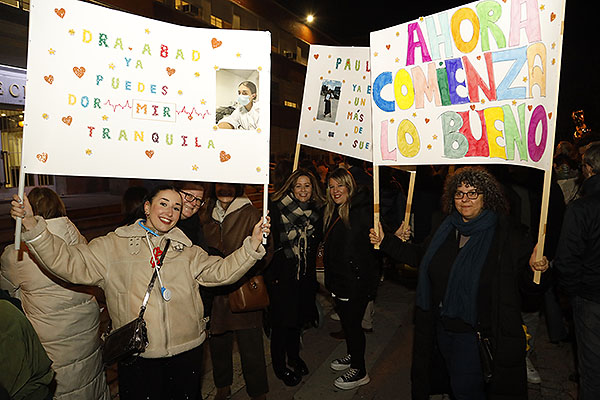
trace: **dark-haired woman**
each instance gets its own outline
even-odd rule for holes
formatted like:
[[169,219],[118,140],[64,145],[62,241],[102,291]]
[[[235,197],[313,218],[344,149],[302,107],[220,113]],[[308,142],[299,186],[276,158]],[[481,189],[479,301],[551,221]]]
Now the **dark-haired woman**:
[[301,382],[302,376],[310,373],[307,366],[300,356],[300,336],[303,326],[318,320],[316,305],[316,293],[318,286],[316,275],[316,251],[322,235],[322,207],[324,200],[319,181],[309,170],[298,169],[291,174],[280,189],[273,194],[269,209],[272,222],[275,253],[265,274],[269,291],[270,303],[268,316],[271,329],[271,355],[273,368],[276,376],[289,386],[294,386]]
[[335,371],[347,371],[333,382],[339,389],[352,389],[370,382],[370,378],[366,371],[365,358],[366,338],[361,324],[368,302],[374,298],[379,280],[380,256],[374,250],[369,241],[369,229],[372,225],[373,215],[373,205],[370,193],[366,188],[359,190],[352,175],[345,168],[338,168],[329,175],[324,216],[324,249],[325,285],[335,299],[335,306],[344,332],[348,353],[343,357],[332,361],[330,366]]
[[[96,400],[109,400],[110,396],[103,367],[99,335],[100,313],[98,304],[87,288],[72,285],[52,275],[37,265],[35,259],[30,258],[25,244],[17,251],[12,243],[2,253],[0,273],[0,286],[14,295],[19,295],[25,312],[52,362],[52,368],[56,374],[56,391],[53,398],[59,400],[73,398]],[[45,218],[49,231],[71,245],[88,243],[66,215],[65,205],[56,192],[48,188],[35,187],[29,194],[33,214]]]
[[[12,203],[11,214],[14,219],[21,217],[24,230],[23,237],[29,249],[46,268],[61,278],[72,283],[99,286],[104,290],[110,315],[115,329],[128,323],[137,317],[156,263],[169,238],[171,244],[168,249],[155,286],[150,295],[144,318],[147,324],[149,344],[145,351],[132,363],[119,363],[119,395],[123,399],[181,399],[198,397],[199,363],[197,352],[206,335],[202,318],[203,306],[197,285],[214,286],[235,282],[265,254],[261,244],[263,232],[269,233],[270,223],[260,221],[255,225],[251,236],[245,239],[242,246],[228,257],[209,256],[204,250],[196,246],[175,226],[181,213],[182,201],[180,193],[174,188],[164,186],[152,190],[143,205],[146,218],[84,244],[69,245],[49,231],[44,220],[34,216],[26,196],[22,203],[16,194]],[[162,296],[168,289],[170,296]]]
[[[401,239],[380,229],[371,231],[371,241],[398,261],[419,267],[416,301],[415,328],[412,370],[412,399],[428,399],[430,394],[450,393],[458,399],[527,399],[527,385],[525,363],[526,342],[520,312],[520,292],[543,292],[543,287],[533,284],[533,269],[544,271],[549,267],[545,258],[535,263],[532,253],[533,245],[523,229],[512,224],[507,217],[507,203],[496,179],[482,167],[463,167],[447,177],[441,204],[448,215],[424,247],[404,243],[409,237],[410,230],[405,227],[398,232]],[[491,382],[485,384],[478,345],[478,334],[490,340],[493,358]]]

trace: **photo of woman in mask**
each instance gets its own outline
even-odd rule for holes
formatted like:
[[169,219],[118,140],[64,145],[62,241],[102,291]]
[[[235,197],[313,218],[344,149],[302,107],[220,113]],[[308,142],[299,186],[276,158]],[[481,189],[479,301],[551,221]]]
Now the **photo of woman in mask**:
[[257,86],[251,81],[242,81],[238,87],[238,93],[235,110],[231,114],[224,117],[218,122],[218,128],[223,129],[231,129],[254,130],[258,129],[259,119],[259,105],[257,99]]

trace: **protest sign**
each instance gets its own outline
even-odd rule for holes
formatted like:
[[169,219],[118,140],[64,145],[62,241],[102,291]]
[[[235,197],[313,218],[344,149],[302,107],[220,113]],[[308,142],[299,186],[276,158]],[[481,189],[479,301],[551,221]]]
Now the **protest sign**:
[[[31,3],[23,152],[23,169],[27,173],[235,182],[266,184],[269,178],[270,88],[270,36],[269,32],[207,29],[178,26],[74,0],[41,1],[35,0]],[[238,84],[249,80],[255,87],[254,103],[250,112],[238,102]],[[232,117],[241,111],[243,121],[231,127],[239,129],[219,129],[217,120],[234,111]]]
[[369,49],[364,47],[337,47],[312,45],[310,48],[297,143],[372,162],[371,113],[371,95]]
[[372,70],[373,118],[373,161],[379,165],[460,164],[515,164],[547,170],[551,167],[559,83],[564,11],[564,0],[551,0],[540,3],[535,0],[487,0],[472,3],[372,33],[370,38]]

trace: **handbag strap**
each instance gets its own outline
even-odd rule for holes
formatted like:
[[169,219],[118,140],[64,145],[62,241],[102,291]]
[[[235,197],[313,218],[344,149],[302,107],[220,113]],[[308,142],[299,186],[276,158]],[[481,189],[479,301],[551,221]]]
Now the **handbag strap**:
[[164,259],[168,249],[170,245],[171,239],[167,239],[166,242],[165,247],[157,263],[150,281],[148,285],[147,290],[142,303],[138,317],[139,318],[143,318],[149,298],[151,292],[154,286],[154,283],[157,276],[157,268],[159,269],[163,264]]
[[322,242],[325,243],[329,234],[336,223],[339,221],[340,217],[339,214],[338,216],[335,220],[329,227],[323,238]]

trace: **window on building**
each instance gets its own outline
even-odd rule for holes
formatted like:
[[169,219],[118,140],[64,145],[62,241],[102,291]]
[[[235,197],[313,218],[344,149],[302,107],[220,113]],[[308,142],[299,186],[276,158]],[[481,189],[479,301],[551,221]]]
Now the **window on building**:
[[284,106],[292,108],[298,108],[297,103],[291,101],[285,100],[284,101]]
[[30,8],[30,1],[28,0],[24,1],[18,0],[0,0],[0,3],[5,4],[28,11]]
[[223,20],[213,15],[211,15],[211,22],[210,20],[211,25],[216,27],[219,28],[223,28]]
[[185,1],[179,0],[175,0],[175,8],[178,10],[183,12],[194,16],[198,16],[199,14],[199,8],[196,6]]

